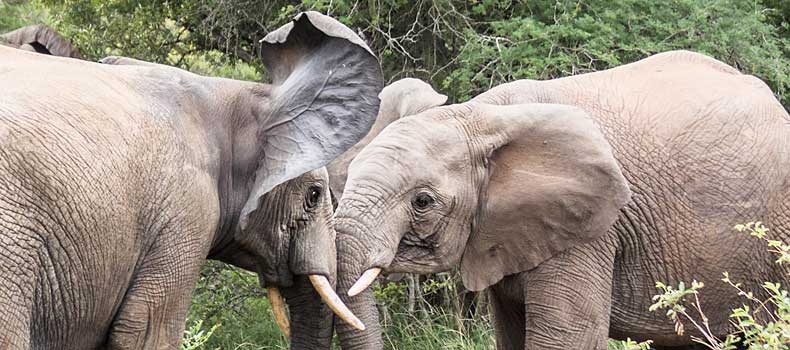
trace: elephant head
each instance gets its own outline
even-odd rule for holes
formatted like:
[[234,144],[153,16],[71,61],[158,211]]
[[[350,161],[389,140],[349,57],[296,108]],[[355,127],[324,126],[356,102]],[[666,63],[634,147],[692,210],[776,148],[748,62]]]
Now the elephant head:
[[40,24],[23,27],[7,33],[0,35],[0,44],[2,44],[28,51],[51,55],[81,59],[83,59],[79,52],[72,44],[53,29],[45,25]]
[[507,275],[529,270],[569,248],[592,241],[605,233],[629,198],[630,192],[608,143],[589,115],[577,108],[563,105],[535,104],[500,106],[470,102],[462,104],[435,108],[394,122],[360,152],[350,166],[345,191],[335,214],[338,251],[338,291],[351,309],[369,328],[365,331],[357,331],[338,323],[337,328],[344,349],[378,349],[382,347],[372,292],[365,289],[380,271],[424,273],[441,272],[460,264],[464,284],[470,290],[479,291],[497,282]]
[[[231,163],[223,169],[234,173],[226,183],[219,183],[229,216],[209,252],[209,258],[224,261],[258,273],[262,284],[269,288],[273,304],[277,306],[280,286],[290,307],[293,329],[291,333],[292,349],[328,348],[332,337],[332,309],[343,319],[360,329],[365,327],[346,308],[334,292],[336,269],[334,231],[331,225],[331,204],[326,170],[321,168],[362,138],[372,125],[379,106],[378,94],[383,86],[381,71],[375,56],[360,38],[349,29],[333,19],[315,12],[307,12],[262,39],[262,59],[273,80],[272,85],[251,83],[250,105],[242,103],[236,108],[238,113],[255,115],[252,121],[235,123]],[[124,65],[134,65],[136,61],[113,59],[104,62]],[[280,323],[285,324],[282,312],[278,312]]]
[[438,93],[428,84],[418,79],[410,78],[403,78],[385,87],[379,95],[381,103],[378,115],[375,122],[366,136],[351,148],[327,165],[327,169],[330,176],[330,186],[333,194],[339,199],[342,195],[344,186],[347,178],[348,166],[361,150],[373,140],[383,129],[394,121],[407,116],[417,114],[430,108],[442,105],[447,101],[447,96]]
[[[291,341],[294,349],[330,348],[333,312],[328,306],[336,307],[334,303],[327,305],[317,301],[335,297],[329,290],[334,290],[334,277],[336,273],[335,232],[331,222],[332,210],[326,168],[321,168],[306,173],[276,186],[261,198],[259,209],[252,214],[245,230],[237,230],[224,249],[226,253],[218,257],[222,260],[258,273],[262,285],[267,287],[276,322]],[[360,322],[341,304],[337,312],[353,322]],[[290,323],[283,306],[286,301],[290,307]],[[278,286],[284,286],[281,295]]]

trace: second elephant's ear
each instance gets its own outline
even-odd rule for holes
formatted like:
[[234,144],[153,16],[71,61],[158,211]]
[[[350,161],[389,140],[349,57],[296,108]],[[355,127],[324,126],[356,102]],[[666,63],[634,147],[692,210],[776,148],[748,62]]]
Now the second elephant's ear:
[[82,57],[77,49],[71,43],[50,27],[41,24],[23,27],[13,31],[0,35],[4,41],[10,44],[26,50],[51,55],[81,59]]
[[447,101],[447,96],[439,93],[434,90],[431,85],[421,80],[413,78],[403,78],[385,87],[382,91],[379,96],[382,102],[382,111],[388,110],[397,118],[393,118],[386,123],[388,124],[396,119],[412,115],[418,114],[428,109],[442,105]]
[[380,103],[377,95],[383,87],[382,73],[376,57],[363,41],[350,29],[333,19],[316,12],[307,12],[297,15],[292,21],[266,36],[262,41],[261,57],[273,80],[269,105],[265,107],[267,111],[257,136],[262,150],[250,196],[242,210],[240,219],[241,227],[245,227],[249,214],[258,208],[260,197],[280,183],[325,165],[357,142],[368,132],[376,117]]
[[488,181],[481,187],[480,210],[462,258],[462,277],[467,288],[474,291],[481,290],[501,280],[504,276],[532,269],[551,257],[577,245],[584,244],[604,235],[617,218],[619,211],[630,199],[630,190],[608,143],[598,127],[584,111],[571,106],[542,104],[504,106],[476,105],[481,116],[478,128],[482,132],[477,141],[488,147],[478,156],[484,159]]

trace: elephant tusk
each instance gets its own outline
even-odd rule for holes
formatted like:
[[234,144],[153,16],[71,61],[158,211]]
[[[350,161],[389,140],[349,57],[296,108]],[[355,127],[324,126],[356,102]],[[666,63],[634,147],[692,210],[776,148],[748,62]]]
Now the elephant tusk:
[[267,289],[268,291],[268,296],[272,307],[272,311],[277,325],[287,338],[290,339],[290,324],[285,308],[285,303],[283,298],[278,289],[273,287],[271,287]]
[[334,313],[344,321],[359,330],[366,330],[365,326],[347,307],[340,299],[331,286],[327,278],[321,275],[309,275],[309,279],[323,301],[332,309]]
[[348,295],[352,297],[360,293],[370,286],[376,278],[381,272],[381,268],[372,268],[365,271],[362,275],[354,284],[348,291]]

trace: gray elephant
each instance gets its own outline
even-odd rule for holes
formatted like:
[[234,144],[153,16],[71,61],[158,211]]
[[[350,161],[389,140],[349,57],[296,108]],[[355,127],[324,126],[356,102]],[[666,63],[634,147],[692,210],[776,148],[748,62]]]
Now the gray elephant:
[[[330,307],[343,313],[344,307],[332,290],[335,262],[325,170],[319,169],[360,140],[374,123],[383,81],[377,60],[365,43],[347,27],[317,12],[304,13],[264,38],[261,55],[274,83],[264,84],[198,76],[175,68],[156,65],[110,65],[58,59],[0,46],[0,74],[3,93],[0,97],[0,305],[0,349],[142,349],[177,348],[200,265],[207,256],[256,271],[265,287],[281,287],[292,311],[292,349],[326,347],[331,336],[331,317],[314,293],[318,293]],[[346,309],[343,318],[363,328]]]
[[[250,217],[246,230],[235,230],[233,234],[220,237],[213,243],[208,258],[225,262],[257,273],[262,283],[267,285],[268,294],[277,324],[290,340],[292,349],[330,349],[333,332],[333,309],[361,328],[361,323],[342,305],[330,301],[337,297],[333,292],[336,272],[335,233],[332,224],[332,203],[330,198],[328,175],[324,167],[304,174],[280,184],[262,196],[259,207]],[[285,310],[286,301],[289,306],[291,322]],[[280,281],[276,283],[287,287],[279,289],[275,283],[266,281]],[[331,299],[327,304],[321,303],[321,299]],[[320,276],[329,276],[331,280]]]
[[790,125],[790,118],[763,82],[704,55],[681,51],[660,54],[610,70],[548,81],[523,80],[500,85],[466,103],[435,108],[394,122],[361,151],[350,167],[344,194],[335,213],[338,261],[338,292],[352,311],[369,327],[363,332],[338,323],[337,330],[343,349],[382,349],[373,292],[366,288],[380,271],[430,273],[459,266],[465,286],[473,292],[489,288],[498,349],[606,349],[608,338],[654,339],[656,346],[688,346],[693,331],[679,337],[663,313],[648,312],[656,281],[672,282],[697,280],[708,282],[701,300],[715,336],[729,331],[728,308],[740,306],[740,298],[718,279],[727,270],[732,278],[756,289],[762,281],[787,281],[786,272],[775,265],[763,242],[732,230],[733,224],[754,220],[770,222],[776,238],[787,240],[790,220]]
[[82,57],[78,50],[71,43],[52,28],[42,24],[23,27],[7,33],[0,35],[0,45],[8,46],[28,51],[51,55],[81,59]]

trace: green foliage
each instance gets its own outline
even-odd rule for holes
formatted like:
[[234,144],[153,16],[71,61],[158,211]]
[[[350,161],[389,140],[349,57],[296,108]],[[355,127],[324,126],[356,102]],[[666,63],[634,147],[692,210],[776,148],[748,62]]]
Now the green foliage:
[[[437,302],[429,300],[437,297],[446,299],[456,297],[458,283],[457,276],[453,274],[440,274],[413,285],[407,279],[375,286],[374,290],[382,317],[383,337],[386,349],[413,349],[417,350],[440,349],[456,349],[481,350],[494,348],[494,334],[487,312],[476,313],[471,316],[463,316],[458,304]],[[485,301],[476,300],[478,310],[486,310]],[[419,290],[408,290],[416,286]]]
[[4,33],[25,26],[33,24],[50,24],[51,22],[48,10],[39,6],[34,3],[26,1],[16,1],[0,0],[0,33]]
[[[677,334],[682,335],[684,330],[683,321],[691,322],[703,338],[691,336],[693,340],[713,350],[733,350],[738,348],[739,344],[750,350],[779,350],[786,349],[790,343],[790,295],[779,283],[765,282],[761,287],[768,297],[764,301],[756,297],[753,292],[744,290],[741,283],[732,282],[728,273],[724,271],[722,280],[735,290],[743,298],[756,308],[744,304],[740,307],[733,309],[729,317],[736,330],[721,340],[711,333],[706,316],[701,308],[698,297],[699,291],[704,285],[693,281],[692,288],[686,288],[681,281],[677,289],[660,282],[655,283],[662,293],[653,297],[655,304],[651,305],[650,311],[668,309],[667,316],[675,323]],[[749,222],[751,223],[735,225],[735,230],[749,234],[765,241],[769,248],[778,257],[776,264],[787,263],[789,247],[780,241],[767,238],[768,229],[760,222]],[[699,317],[694,317],[686,311],[689,305],[695,309]],[[693,295],[694,301],[688,302],[685,298]]]
[[[480,318],[468,320],[458,319],[456,315],[444,310],[438,310],[422,318],[418,313],[399,312],[392,314],[392,323],[384,327],[383,336],[386,349],[402,349],[427,350],[431,349],[456,350],[485,350],[494,349],[494,335],[488,318]],[[459,322],[467,321],[467,327],[459,328]]]
[[785,244],[779,240],[771,240],[765,235],[768,233],[769,229],[765,227],[760,221],[756,222],[750,222],[746,224],[740,224],[735,226],[734,229],[739,232],[746,232],[753,236],[761,239],[766,242],[767,246],[771,249],[767,250],[777,256],[776,263],[781,265],[790,262],[790,245]]
[[449,0],[400,0],[374,1],[339,0],[312,0],[294,4],[289,1],[270,1],[264,7],[249,1],[230,2],[218,0],[204,0],[202,8],[186,17],[185,26],[201,33],[214,33],[199,40],[201,45],[218,48],[243,58],[256,55],[256,40],[297,11],[313,9],[332,15],[361,33],[380,56],[386,77],[394,80],[408,75],[430,81],[455,101],[463,101],[497,84],[518,79],[547,79],[604,69],[635,61],[655,53],[676,49],[686,49],[705,53],[764,79],[786,104],[790,80],[790,39],[787,33],[787,2],[768,0],[761,2],[745,0],[677,0],[660,2],[633,0],[595,0],[591,1],[555,0],[520,1],[500,0],[453,1]]
[[653,341],[649,340],[642,342],[637,342],[629,338],[624,341],[620,341],[610,340],[608,346],[608,350],[650,350],[652,342]]
[[707,54],[765,80],[786,106],[790,92],[790,37],[788,29],[789,2],[773,0],[677,0],[660,2],[635,0],[541,0],[518,2],[507,0],[397,0],[375,1],[341,0],[310,0],[297,3],[285,0],[255,1],[194,0],[171,2],[123,0],[36,0],[36,4],[53,14],[47,21],[72,38],[88,57],[95,58],[116,54],[182,66],[185,56],[195,52],[217,50],[229,58],[224,64],[233,64],[240,60],[260,70],[258,40],[298,11],[315,10],[331,15],[358,31],[380,56],[386,77],[392,80],[407,76],[417,77],[430,81],[453,101],[463,101],[498,84],[518,79],[548,79],[609,68],[638,60],[655,53],[677,49],[687,49]]
[[546,0],[530,2],[512,6],[506,5],[510,1],[480,1],[472,13],[482,13],[493,20],[481,23],[481,28],[470,28],[463,32],[465,46],[461,48],[458,58],[461,64],[443,82],[443,88],[453,90],[455,96],[465,99],[502,82],[525,78],[536,79],[548,79],[604,69],[635,61],[655,53],[676,49],[686,49],[707,54],[765,79],[777,93],[784,97],[790,87],[790,54],[787,50],[788,38],[778,38],[777,29],[766,23],[766,16],[762,6],[755,2],[736,0],[681,0],[665,2],[600,0],[587,2]]
[[207,324],[221,325],[205,343],[194,349],[267,350],[283,350],[288,348],[288,342],[277,326],[272,315],[271,306],[265,296],[265,292],[259,285],[257,275],[219,262],[209,261],[203,267],[196,288],[193,293],[193,298],[187,321],[189,330],[196,324],[203,322]]
[[185,332],[182,342],[181,347],[182,350],[195,350],[204,349],[205,344],[207,343],[215,331],[219,328],[220,324],[216,324],[207,330],[203,329],[203,320],[199,320],[193,323]]
[[41,0],[42,4],[51,10],[53,21],[58,30],[72,41],[86,57],[97,59],[110,55],[121,55],[161,63],[173,63],[166,60],[174,49],[186,54],[191,48],[181,45],[181,37],[189,35],[188,31],[178,26],[174,19],[178,15],[177,8],[169,2],[118,0],[99,1],[89,0]]
[[675,323],[675,330],[679,336],[684,334],[684,327],[678,315],[682,315],[689,319],[693,319],[687,312],[686,306],[682,302],[686,296],[694,296],[695,300],[695,306],[699,305],[698,294],[698,290],[704,286],[704,284],[695,280],[690,288],[686,288],[684,282],[681,281],[676,289],[661,282],[656,282],[656,287],[661,290],[662,294],[656,295],[652,299],[656,302],[649,307],[649,311],[655,311],[661,309],[667,308],[667,317]]

